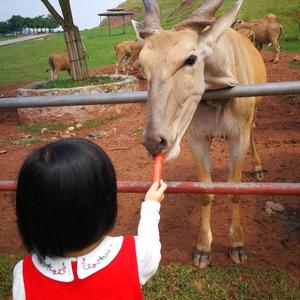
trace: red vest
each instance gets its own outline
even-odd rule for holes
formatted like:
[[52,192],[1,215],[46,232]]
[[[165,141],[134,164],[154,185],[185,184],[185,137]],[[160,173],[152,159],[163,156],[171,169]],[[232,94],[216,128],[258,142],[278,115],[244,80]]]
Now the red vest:
[[77,262],[72,262],[72,266],[74,277],[73,282],[61,282],[50,279],[39,272],[33,264],[31,256],[26,256],[23,261],[23,274],[26,300],[45,300],[49,299],[78,300],[138,300],[143,299],[142,292],[139,280],[136,254],[134,237],[126,237],[119,252],[110,264],[97,272],[84,279],[78,279],[77,272]]

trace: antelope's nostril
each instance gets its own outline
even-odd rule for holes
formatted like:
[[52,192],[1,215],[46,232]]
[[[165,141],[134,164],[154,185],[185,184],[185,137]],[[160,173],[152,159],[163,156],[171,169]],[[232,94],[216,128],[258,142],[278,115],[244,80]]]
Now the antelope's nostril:
[[165,147],[166,149],[167,145],[167,140],[166,139],[161,137],[160,140],[159,144],[158,145],[158,150],[160,151],[164,150]]
[[168,144],[167,139],[160,136],[145,136],[143,142],[143,144],[146,148],[151,154],[154,154],[158,152],[161,152],[167,148]]

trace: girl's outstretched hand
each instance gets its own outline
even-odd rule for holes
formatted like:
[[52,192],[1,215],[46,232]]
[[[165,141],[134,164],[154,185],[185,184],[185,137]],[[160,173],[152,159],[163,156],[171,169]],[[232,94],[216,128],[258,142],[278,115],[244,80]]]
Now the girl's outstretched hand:
[[159,202],[161,202],[164,198],[164,191],[165,191],[167,187],[166,182],[165,184],[163,180],[160,180],[160,182],[157,181],[153,183],[147,193],[146,192],[145,200],[153,200]]

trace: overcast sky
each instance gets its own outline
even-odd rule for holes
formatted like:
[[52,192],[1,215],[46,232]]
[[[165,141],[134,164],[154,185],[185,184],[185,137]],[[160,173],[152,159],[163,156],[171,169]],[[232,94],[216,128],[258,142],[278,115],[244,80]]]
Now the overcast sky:
[[[107,11],[105,9],[114,8],[126,0],[70,0],[73,15],[74,23],[81,29],[93,28],[99,25],[100,17],[96,14]],[[34,17],[40,15],[46,15],[49,13],[43,3],[39,0],[0,0],[0,21],[5,21],[13,15],[20,15],[24,17]],[[49,0],[50,3],[56,8],[59,13],[61,13],[59,3],[58,5],[58,0]]]

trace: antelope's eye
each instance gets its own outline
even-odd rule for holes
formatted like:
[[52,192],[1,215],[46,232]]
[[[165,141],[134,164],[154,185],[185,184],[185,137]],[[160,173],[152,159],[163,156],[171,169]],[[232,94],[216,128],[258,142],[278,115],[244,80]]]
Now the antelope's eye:
[[186,59],[184,63],[184,65],[192,66],[196,63],[197,59],[197,56],[193,55],[192,55]]

